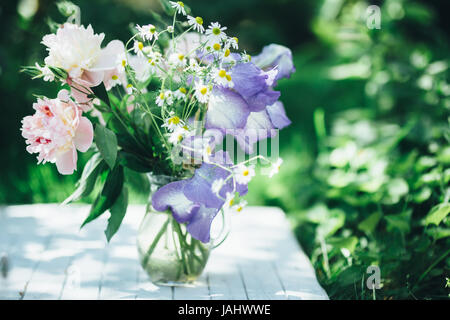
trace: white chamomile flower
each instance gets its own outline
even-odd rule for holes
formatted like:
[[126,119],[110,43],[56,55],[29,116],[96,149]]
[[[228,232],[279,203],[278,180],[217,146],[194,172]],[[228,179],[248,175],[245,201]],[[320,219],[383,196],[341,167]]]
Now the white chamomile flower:
[[111,88],[117,85],[122,83],[118,74],[113,74],[111,77],[111,81],[110,79],[109,84]]
[[198,31],[199,33],[203,33],[205,30],[203,26],[203,18],[199,17],[193,17],[188,15],[187,17],[188,19],[188,24],[194,27],[193,28],[193,29]]
[[167,28],[167,32],[172,33],[174,32],[174,27],[172,26],[168,26]]
[[234,86],[231,75],[224,69],[215,69],[213,72],[214,81],[219,85],[226,87],[232,87]]
[[222,44],[217,41],[210,41],[208,46],[205,48],[209,51],[218,52],[222,49]]
[[186,58],[184,54],[180,53],[174,53],[170,55],[168,61],[170,65],[178,67],[184,67],[186,64]]
[[227,46],[228,46],[236,50],[237,50],[239,46],[238,47],[239,39],[236,37],[231,37],[229,38],[228,38],[227,42]]
[[182,141],[187,134],[188,132],[185,127],[181,127],[179,126],[175,128],[175,129],[171,134],[170,132],[169,138],[168,140],[170,144],[176,145]]
[[242,62],[246,63],[251,61],[251,56],[245,52],[244,51],[241,55]]
[[241,164],[234,168],[235,179],[237,183],[243,185],[247,185],[255,175],[255,173],[254,166],[247,166],[243,164]]
[[156,104],[161,107],[166,103],[168,105],[172,105],[173,103],[173,96],[171,91],[169,90],[164,90],[166,91],[161,91],[156,99]]
[[121,73],[125,72],[125,68],[127,64],[128,64],[126,54],[124,53],[122,53],[118,55],[116,61],[116,69]]
[[127,94],[131,94],[133,93],[134,87],[130,84],[129,84],[126,86],[126,90]]
[[169,1],[172,7],[173,8],[177,10],[175,11],[179,14],[186,15],[186,12],[184,6],[185,6],[183,2],[179,1],[175,2],[171,1]]
[[195,87],[195,96],[200,103],[208,103],[211,91],[211,90],[210,86],[203,84],[203,82],[196,82]]
[[167,120],[166,118],[164,125],[163,123],[163,127],[167,127],[170,132],[172,132],[177,129],[176,128],[185,126],[184,122],[177,116],[175,115],[173,111],[170,112],[170,116]]
[[268,176],[269,176],[269,178],[273,177],[274,175],[278,173],[283,162],[283,160],[282,158],[278,158],[276,162],[272,164],[271,169]]
[[213,23],[211,23],[205,33],[210,41],[219,42],[220,42],[226,39],[227,37],[224,31],[228,28],[226,27],[221,27],[221,25],[217,22]]
[[44,81],[48,81],[50,82],[54,81],[55,77],[52,71],[45,65],[42,67],[37,63],[36,62],[35,66],[41,73],[43,75],[43,79]]
[[186,88],[182,87],[181,87],[173,93],[175,98],[178,100],[184,100],[186,98],[187,90]]
[[139,34],[142,38],[142,39],[151,41],[153,38],[154,37],[156,41],[158,38],[158,33],[156,32],[156,28],[154,25],[150,24],[142,26],[136,25],[137,31],[138,29]]
[[203,68],[201,67],[200,66],[196,59],[192,58],[190,59],[189,60],[189,66],[184,70],[187,71],[192,71],[196,73],[200,73],[201,72]]
[[241,200],[238,204],[233,206],[232,209],[233,211],[237,213],[241,212],[248,203],[246,200]]
[[144,48],[144,44],[142,42],[135,40],[134,43],[133,47],[134,53],[141,57],[145,56],[144,55],[144,51],[143,53]]
[[227,192],[226,195],[225,201],[223,207],[224,210],[227,211],[233,207],[235,199],[235,194],[233,193]]
[[222,178],[214,180],[211,186],[211,189],[214,194],[219,195],[219,193],[222,188],[224,184],[224,180]]

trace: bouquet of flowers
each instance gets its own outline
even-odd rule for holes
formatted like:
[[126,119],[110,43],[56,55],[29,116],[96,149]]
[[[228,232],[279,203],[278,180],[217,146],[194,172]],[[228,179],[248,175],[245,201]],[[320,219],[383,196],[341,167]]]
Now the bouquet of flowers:
[[[255,174],[255,163],[259,161],[270,177],[277,172],[283,160],[261,154],[254,155],[256,142],[276,136],[277,130],[291,124],[279,99],[280,92],[273,90],[278,80],[289,76],[294,70],[291,50],[280,45],[272,44],[264,48],[262,53],[252,58],[246,52],[238,52],[238,38],[226,35],[227,28],[216,22],[207,27],[202,18],[190,16],[190,10],[183,2],[161,1],[164,8],[173,17],[167,25],[162,18],[152,24],[134,26],[134,35],[125,43],[115,39],[102,48],[104,33],[96,34],[92,27],[80,25],[80,9],[70,2],[64,1],[57,5],[68,20],[62,24],[52,24],[54,32],[43,37],[42,42],[48,53],[43,63],[23,69],[35,78],[59,82],[62,87],[56,98],[38,97],[33,106],[35,114],[23,118],[22,134],[26,141],[28,153],[37,153],[38,163],[54,162],[60,174],[72,174],[77,168],[77,153],[91,151],[92,156],[85,166],[75,191],[64,203],[75,201],[99,191],[83,226],[109,210],[110,216],[105,232],[108,242],[118,229],[126,212],[128,197],[124,168],[140,173],[147,173],[153,186],[147,214],[141,226],[142,239],[138,244],[142,264],[155,281],[191,281],[202,269],[207,259],[211,241],[210,230],[212,221],[219,213],[223,215],[241,211],[246,202],[240,198],[248,192],[247,185]],[[157,252],[167,249],[167,240],[173,241],[172,256],[179,264],[170,275],[166,271],[177,263],[165,264]],[[233,148],[235,140],[245,155],[238,161]],[[172,233],[162,245],[162,239],[169,229]],[[165,216],[160,222],[147,216]],[[162,269],[166,270],[164,277],[155,276]],[[147,228],[156,228],[154,233]]]

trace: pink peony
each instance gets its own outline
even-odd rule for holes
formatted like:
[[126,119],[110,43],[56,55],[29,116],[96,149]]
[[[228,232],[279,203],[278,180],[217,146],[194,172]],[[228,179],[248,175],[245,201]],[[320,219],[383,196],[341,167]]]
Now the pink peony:
[[101,44],[104,38],[104,34],[95,34],[91,26],[86,27],[68,23],[66,23],[57,30],[56,34],[49,34],[44,36],[42,42],[47,47],[48,55],[45,59],[46,66],[51,66],[60,68],[64,70],[68,73],[67,83],[72,86],[72,95],[78,103],[83,104],[83,110],[92,106],[92,102],[87,96],[88,88],[94,87],[104,82],[108,89],[112,86],[111,81],[112,76],[115,75],[122,80],[125,75],[124,70],[120,66],[119,57],[125,54],[125,48],[123,43],[118,40],[111,41],[105,48],[101,48]]
[[78,106],[69,98],[69,92],[66,90],[61,90],[58,94],[57,99],[40,99],[32,105],[35,110],[35,114],[31,116],[26,116],[22,121],[22,135],[26,140],[28,153],[38,153],[38,163],[44,163],[48,162],[55,163],[60,174],[71,174],[76,170],[77,156],[77,150],[84,152],[88,150],[93,141],[93,128],[92,124],[86,117],[82,117],[82,112]]

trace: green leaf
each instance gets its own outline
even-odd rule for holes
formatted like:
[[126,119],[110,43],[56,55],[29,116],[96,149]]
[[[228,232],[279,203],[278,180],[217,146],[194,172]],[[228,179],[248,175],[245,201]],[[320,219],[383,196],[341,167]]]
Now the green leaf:
[[400,231],[404,233],[409,233],[410,229],[410,222],[412,210],[409,210],[402,213],[393,215],[388,215],[384,216],[385,219],[387,223],[387,230],[390,232],[394,230],[396,230]]
[[351,253],[353,253],[358,243],[358,238],[354,236],[350,236],[352,237],[340,238],[331,238],[326,242],[336,248],[341,249],[346,249]]
[[105,233],[108,243],[114,235],[118,230],[122,222],[127,210],[128,202],[128,191],[126,187],[123,187],[122,192],[113,205],[110,210],[110,216],[107,227]]
[[95,138],[96,144],[103,158],[112,170],[115,166],[117,155],[117,149],[118,147],[117,142],[117,138],[114,132],[99,124],[95,127]]
[[78,186],[76,190],[66,199],[65,199],[63,203],[64,205],[69,203],[80,199],[89,195],[93,190],[99,174],[102,171],[103,167],[101,164],[102,163],[102,159],[99,153],[95,153],[86,164],[84,168],[80,179],[78,182]]
[[153,168],[152,168],[150,164],[139,157],[134,155],[130,153],[121,151],[118,155],[118,163],[134,171],[142,173],[146,173],[152,171]]
[[88,223],[94,220],[100,216],[114,204],[121,193],[124,182],[124,171],[122,166],[117,166],[111,171],[109,173],[107,177],[103,188],[101,193],[99,194],[91,208],[89,215],[83,223],[81,228]]
[[380,212],[377,212],[373,213],[361,222],[358,225],[358,229],[366,233],[367,234],[372,234],[375,229],[378,224],[378,223],[382,217],[382,213]]
[[447,217],[447,216],[450,212],[450,203],[442,203],[438,205],[434,207],[433,207],[426,217],[424,221],[426,226],[427,225],[432,224],[439,225],[443,219]]

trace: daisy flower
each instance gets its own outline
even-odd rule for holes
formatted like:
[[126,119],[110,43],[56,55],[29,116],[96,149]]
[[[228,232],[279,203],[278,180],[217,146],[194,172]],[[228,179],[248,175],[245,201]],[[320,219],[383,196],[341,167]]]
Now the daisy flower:
[[227,39],[227,45],[236,50],[238,50],[238,43],[239,41],[237,37],[231,37]]
[[125,72],[125,68],[128,63],[127,62],[126,54],[125,53],[121,53],[121,54],[117,56],[116,63],[116,69],[121,73]]
[[168,61],[170,65],[178,67],[184,67],[186,64],[186,60],[185,55],[184,55],[180,53],[174,53],[170,55]]
[[246,205],[247,207],[248,202],[244,200],[243,200],[239,202],[240,203],[232,207],[233,211],[237,213],[241,212],[244,208]]
[[193,17],[188,15],[187,17],[188,19],[188,24],[194,27],[193,28],[193,29],[198,31],[199,33],[203,33],[205,30],[203,26],[203,18],[199,17]]
[[223,32],[228,28],[226,27],[221,27],[221,25],[217,22],[213,23],[211,23],[205,33],[207,36],[209,41],[210,40],[216,42],[220,42],[226,39],[227,37],[225,33]]
[[283,159],[282,158],[278,158],[276,162],[272,164],[271,169],[268,176],[269,176],[270,179],[272,177],[279,172],[281,164],[283,163]]
[[132,94],[133,92],[134,87],[131,85],[133,84],[129,84],[126,86],[126,90],[127,94]]
[[136,25],[136,27],[139,33],[143,40],[147,40],[151,41],[153,38],[154,37],[156,41],[158,38],[158,33],[156,32],[156,28],[154,25],[150,24],[142,26]]
[[184,123],[179,117],[175,115],[173,111],[171,111],[169,115],[171,116],[169,118],[165,120],[165,123],[161,126],[168,128],[169,131],[173,132],[176,128],[180,127],[184,127]]
[[175,145],[181,142],[184,138],[188,132],[185,127],[183,127],[177,126],[174,131],[169,135],[169,139],[168,140],[171,144]]
[[184,6],[185,6],[183,2],[179,1],[175,2],[171,1],[169,1],[173,9],[174,8],[178,14],[186,15],[186,12]]
[[144,44],[142,42],[138,41],[135,40],[134,43],[133,47],[134,53],[141,57],[145,56],[144,55],[143,48],[144,50]]
[[195,85],[195,96],[199,102],[204,103],[206,104],[209,100],[211,90],[210,86],[203,84],[203,82],[197,82]]
[[226,87],[233,87],[234,84],[233,84],[231,75],[224,69],[215,69],[213,72],[214,81],[219,85]]
[[161,107],[166,103],[168,105],[172,105],[173,103],[173,99],[172,92],[169,90],[165,90],[167,91],[160,91],[160,93],[156,99],[156,104]]
[[172,26],[168,26],[167,28],[167,32],[172,33],[174,32],[174,27]]
[[182,87],[181,87],[173,93],[174,97],[178,100],[184,100],[186,98],[187,90],[186,88]]
[[235,175],[236,182],[239,184],[244,185],[248,184],[255,175],[255,173],[254,166],[248,166],[248,167],[242,164],[240,164],[233,170]]

